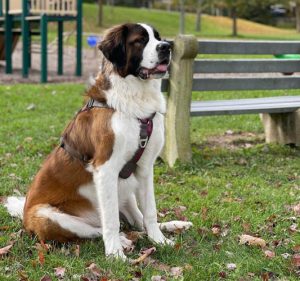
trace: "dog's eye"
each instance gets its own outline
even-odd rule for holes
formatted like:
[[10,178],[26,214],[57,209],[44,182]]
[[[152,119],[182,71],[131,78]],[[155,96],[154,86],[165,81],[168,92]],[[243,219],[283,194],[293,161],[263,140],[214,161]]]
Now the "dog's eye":
[[146,41],[142,38],[138,38],[136,39],[132,42],[131,43],[135,45],[143,45],[145,42]]

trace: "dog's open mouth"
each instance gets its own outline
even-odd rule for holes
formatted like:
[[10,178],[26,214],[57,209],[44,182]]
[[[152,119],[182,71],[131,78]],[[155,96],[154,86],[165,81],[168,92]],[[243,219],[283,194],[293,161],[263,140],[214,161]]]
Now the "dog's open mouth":
[[169,63],[168,60],[164,60],[154,67],[155,68],[150,69],[142,67],[139,70],[139,77],[143,79],[154,78],[160,78],[164,76],[168,70]]

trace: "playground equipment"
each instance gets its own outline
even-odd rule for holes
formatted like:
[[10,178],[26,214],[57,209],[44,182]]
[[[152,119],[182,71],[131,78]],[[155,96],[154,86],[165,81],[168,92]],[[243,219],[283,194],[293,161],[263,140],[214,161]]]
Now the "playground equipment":
[[58,54],[57,69],[58,76],[63,74],[63,23],[66,21],[76,21],[76,67],[75,74],[81,77],[82,69],[82,64],[81,60],[82,52],[82,0],[0,0],[0,59],[5,59],[6,62],[5,73],[12,73],[12,53],[19,37],[22,36],[22,74],[24,78],[28,77],[29,71],[31,64],[31,41],[32,35],[39,35],[41,44],[41,82],[47,82],[47,52],[48,22],[56,22],[58,27],[57,32],[58,38],[57,42],[58,46],[57,50]]

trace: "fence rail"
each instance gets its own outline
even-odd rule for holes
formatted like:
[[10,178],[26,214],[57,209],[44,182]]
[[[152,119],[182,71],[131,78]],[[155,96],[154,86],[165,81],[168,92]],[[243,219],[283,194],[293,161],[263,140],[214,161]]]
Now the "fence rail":
[[[74,16],[77,15],[77,0],[27,0],[29,7],[29,14],[35,15],[39,14],[56,15],[64,16],[62,15],[70,15]],[[14,14],[22,14],[22,0],[14,0],[9,2],[9,14],[13,15]],[[2,3],[2,8],[4,14],[5,12],[5,5],[6,0],[0,0]]]
[[229,41],[216,40],[212,41],[198,41],[198,53],[203,54],[234,54],[257,55],[261,55],[272,54],[270,55],[279,54],[300,54],[300,43],[296,41],[235,41],[233,40]]
[[300,60],[293,60],[271,59],[248,59],[226,60],[220,60],[204,59],[202,60],[196,60],[194,63],[194,73],[277,73],[283,73],[300,72]]

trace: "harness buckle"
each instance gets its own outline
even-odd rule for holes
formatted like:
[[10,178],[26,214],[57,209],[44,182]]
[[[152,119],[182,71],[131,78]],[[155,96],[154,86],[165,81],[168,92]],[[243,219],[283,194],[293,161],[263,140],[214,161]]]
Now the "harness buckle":
[[139,144],[141,148],[145,148],[148,142],[149,138],[148,136],[144,138],[140,138],[140,140]]

